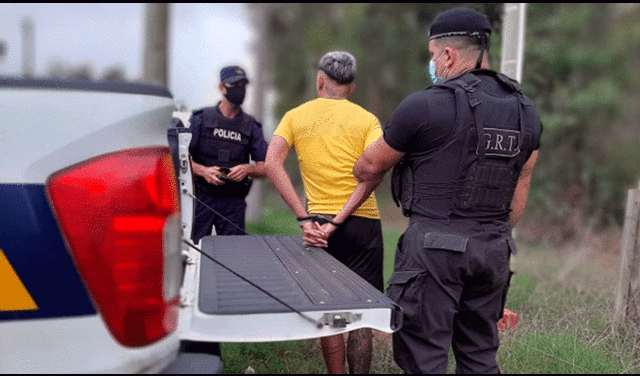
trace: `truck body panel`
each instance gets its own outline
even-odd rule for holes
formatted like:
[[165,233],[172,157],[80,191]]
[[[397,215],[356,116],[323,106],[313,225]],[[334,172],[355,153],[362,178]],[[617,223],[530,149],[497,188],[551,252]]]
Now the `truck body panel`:
[[[0,271],[0,280],[14,287],[13,291],[0,292],[0,373],[132,373],[161,371],[176,358],[180,339],[177,331],[149,345],[137,348],[125,347],[112,336],[77,270],[46,193],[46,179],[54,172],[103,154],[126,149],[167,145],[166,131],[174,105],[172,97],[166,89],[140,84],[121,84],[52,80],[0,78],[0,143],[2,147],[2,162],[0,166],[0,252],[4,263]],[[30,306],[20,303],[29,298],[34,303]]]
[[[188,148],[191,136],[187,128],[171,128],[175,102],[166,89],[146,84],[0,78],[0,140],[3,152],[0,167],[0,280],[7,289],[0,291],[0,373],[134,373],[222,371],[218,356],[180,352],[182,340],[209,342],[260,342],[316,338],[364,327],[390,332],[401,326],[401,310],[385,296],[319,248],[303,247],[300,236],[207,236],[197,245],[188,246],[195,206]],[[113,284],[123,291],[145,289],[148,252],[128,261],[123,249],[118,254],[118,235],[125,244],[136,234],[152,231],[159,222],[162,230],[160,241],[143,243],[153,255],[163,261],[161,279],[164,303],[160,301],[163,320],[177,317],[175,329],[165,321],[159,322],[166,330],[137,345],[136,333],[148,333],[145,317],[148,302],[129,299],[126,312],[106,300],[118,313],[120,329],[112,327],[116,316],[106,316],[104,294],[97,300],[95,287],[111,286],[89,281],[86,264],[113,257]],[[123,205],[139,208],[123,187],[134,189],[136,194],[163,209],[170,194],[180,192],[180,209],[163,217],[137,217],[135,212],[120,211]],[[129,187],[128,176],[138,180],[127,158],[146,158],[149,149],[164,150],[174,157],[159,158],[150,175]],[[90,240],[79,254],[68,235],[85,227],[82,237]],[[104,235],[105,228],[84,226],[91,221],[103,221],[111,233]],[[63,222],[70,214],[76,227],[63,227]],[[169,185],[174,192],[163,191],[175,177],[177,185]],[[119,193],[115,196],[103,196],[105,189]],[[232,274],[219,264],[229,265],[237,274]],[[112,184],[114,175],[127,181]],[[63,195],[64,200],[55,201],[53,194]],[[261,292],[244,278],[266,290]],[[70,194],[80,188],[82,196]],[[113,244],[115,248],[99,247],[103,244]],[[178,250],[178,239],[185,240]],[[113,330],[128,330],[127,335]]]

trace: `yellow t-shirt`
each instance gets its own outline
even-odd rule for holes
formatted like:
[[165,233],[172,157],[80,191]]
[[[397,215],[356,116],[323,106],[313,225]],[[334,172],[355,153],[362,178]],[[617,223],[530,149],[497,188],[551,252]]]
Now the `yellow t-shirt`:
[[[369,145],[378,139],[382,133],[379,121],[375,116],[361,107],[345,99],[339,100],[335,99],[317,98],[288,111],[273,134],[283,137],[290,147],[294,148],[297,155],[308,204],[308,211],[312,213],[336,214],[341,210],[357,184],[352,172],[355,163]],[[374,193],[351,215],[377,219],[380,217]]]

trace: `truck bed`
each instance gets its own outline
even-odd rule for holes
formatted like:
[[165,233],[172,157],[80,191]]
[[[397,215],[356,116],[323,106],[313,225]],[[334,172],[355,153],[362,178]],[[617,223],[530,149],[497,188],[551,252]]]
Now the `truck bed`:
[[[301,237],[285,236],[269,236],[238,235],[234,236],[212,236],[204,238],[202,242],[202,251],[256,284],[291,306],[301,311],[366,308],[389,308],[393,303],[384,295],[322,249],[303,246]],[[200,291],[199,308],[203,313],[214,314],[235,314],[291,312],[288,308],[209,259],[205,257],[202,261],[202,276],[200,280]]]
[[[273,236],[235,235],[231,236],[209,236],[201,239],[201,252],[207,255],[200,257],[200,270],[196,273],[199,284],[193,304],[196,309],[189,322],[182,323],[187,339],[201,341],[240,342],[255,342],[293,340],[322,337],[365,327],[392,333],[400,327],[402,318],[401,308],[379,291],[322,249],[303,246],[301,236]],[[222,264],[281,300],[283,304],[218,264]],[[292,308],[304,314],[306,318],[293,311]]]

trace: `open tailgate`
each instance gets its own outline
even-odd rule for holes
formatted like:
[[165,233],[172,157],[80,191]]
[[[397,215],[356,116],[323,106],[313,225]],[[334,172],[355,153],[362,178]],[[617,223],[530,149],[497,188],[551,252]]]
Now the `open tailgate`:
[[[355,273],[320,248],[303,246],[301,237],[239,235],[235,236],[207,236],[200,241],[201,250],[206,256],[193,249],[189,250],[183,288],[183,298],[180,316],[180,326],[182,339],[217,342],[261,342],[304,339],[322,337],[365,327],[392,333],[400,328],[402,319],[401,308]],[[257,285],[288,305],[288,307],[218,264],[222,264]],[[306,318],[292,310],[302,313]]]

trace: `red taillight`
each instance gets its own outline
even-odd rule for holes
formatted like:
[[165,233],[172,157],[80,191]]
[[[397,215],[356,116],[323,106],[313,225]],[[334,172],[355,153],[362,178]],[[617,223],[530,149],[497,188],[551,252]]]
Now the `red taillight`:
[[55,173],[47,181],[47,192],[62,232],[81,276],[113,336],[123,345],[133,347],[148,345],[174,331],[177,326],[178,286],[166,286],[167,268],[175,270],[176,265],[167,265],[167,257],[174,263],[179,262],[179,237],[180,226],[176,219],[179,214],[178,192],[169,147],[150,147],[120,151],[94,158]]

